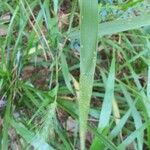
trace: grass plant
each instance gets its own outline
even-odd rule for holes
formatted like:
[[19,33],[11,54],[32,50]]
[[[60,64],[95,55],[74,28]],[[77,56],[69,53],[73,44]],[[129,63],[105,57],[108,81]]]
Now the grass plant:
[[104,0],[100,1],[94,0],[33,0],[16,0],[12,1],[6,0],[0,0],[0,150],[30,150],[34,149],[41,150],[72,150],[76,149],[83,150],[108,150],[106,149],[117,150],[134,149],[139,150],[150,149],[150,45],[150,5],[149,0],[136,0],[132,1],[122,0]]

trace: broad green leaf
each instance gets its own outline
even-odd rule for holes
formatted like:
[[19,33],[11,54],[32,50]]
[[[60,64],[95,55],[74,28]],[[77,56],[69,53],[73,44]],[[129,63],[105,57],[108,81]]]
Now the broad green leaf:
[[98,1],[96,0],[81,0],[80,3],[80,10],[81,12],[80,17],[81,15],[80,22],[81,20],[80,29],[81,27],[80,34],[81,45],[80,56],[80,82],[79,101],[79,114],[80,134],[80,148],[81,150],[85,150],[85,139],[87,128],[87,122],[90,104],[90,101],[92,93],[93,83],[95,69],[97,53],[96,47],[97,49],[97,42],[98,22]]

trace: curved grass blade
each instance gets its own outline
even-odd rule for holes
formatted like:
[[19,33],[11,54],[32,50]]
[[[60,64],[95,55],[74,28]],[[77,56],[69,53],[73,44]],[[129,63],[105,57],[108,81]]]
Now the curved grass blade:
[[98,1],[96,0],[81,0],[80,2],[81,12],[81,16],[80,20],[81,22],[80,26],[81,30],[80,33],[81,45],[80,64],[80,83],[79,102],[79,114],[80,134],[80,142],[81,150],[84,150],[85,148],[85,139],[87,124],[88,114],[90,105],[90,101],[92,93],[93,82],[95,69],[96,61],[97,52],[96,54],[97,41],[98,23]]

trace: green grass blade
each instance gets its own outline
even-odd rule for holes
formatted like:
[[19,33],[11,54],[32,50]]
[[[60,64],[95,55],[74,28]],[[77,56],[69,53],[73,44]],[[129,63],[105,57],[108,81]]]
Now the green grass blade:
[[109,123],[111,113],[112,109],[112,104],[114,97],[114,92],[115,76],[115,52],[114,52],[112,61],[109,74],[108,79],[106,85],[106,90],[104,98],[104,102],[103,103],[101,112],[99,122],[99,127],[101,131],[107,127]]
[[85,148],[85,139],[87,124],[88,114],[90,105],[90,101],[92,93],[93,82],[95,69],[96,61],[97,52],[96,54],[97,41],[98,23],[98,4],[97,0],[82,0],[80,1],[81,13],[81,26],[80,24],[81,30],[80,35],[81,41],[81,45],[80,64],[80,87],[79,106],[79,114],[80,134],[80,142],[81,150],[84,150]]
[[[139,113],[136,108],[137,107],[133,107],[134,105],[134,103],[130,95],[126,89],[122,84],[121,87],[121,88],[125,97],[130,108],[132,108],[132,114],[131,112],[135,125],[136,129],[140,129],[138,128],[142,127],[143,123],[142,125],[142,119]],[[144,149],[143,148],[143,139],[144,133],[140,132],[142,133],[137,137],[138,146],[140,150]]]
[[141,127],[130,134],[118,147],[119,150],[123,150],[127,148],[127,146],[133,142],[136,138],[140,136],[143,131],[144,131],[147,126],[146,122],[145,125],[144,123]]
[[7,104],[6,109],[4,120],[4,122],[3,127],[4,125],[2,133],[3,134],[1,148],[3,150],[8,150],[8,132],[10,125],[11,120],[10,122],[11,115],[11,111],[12,99],[12,92],[11,92],[9,97],[8,100]]
[[[136,29],[146,26],[149,26],[150,24],[150,13],[146,13],[148,14],[145,14],[131,18],[127,19],[120,19],[116,20],[103,23],[99,24],[99,28],[98,35],[99,38],[104,36],[106,35],[110,35],[125,31]],[[79,37],[79,32],[77,30],[73,31],[73,32],[69,34],[69,37],[75,37],[73,36]]]
[[[102,109],[100,115],[98,129],[100,132],[101,133],[109,126],[109,122],[111,114],[112,108],[112,104],[114,97],[114,87],[115,81],[114,83],[115,79],[115,52],[113,52],[113,57],[111,65],[110,70],[106,84],[106,90],[104,98],[104,103],[103,101]],[[96,138],[93,142],[93,143],[90,149],[93,150],[98,150],[101,146],[101,141],[98,141],[100,140]]]
[[10,42],[13,30],[12,26],[13,26],[15,19],[19,10],[19,8],[17,5],[16,8],[14,12],[11,20],[9,25],[6,38],[4,46],[4,48],[6,48],[8,43]]
[[148,53],[148,75],[147,88],[147,97],[149,102],[150,100],[150,42],[147,38],[146,43],[147,41]]
[[[147,100],[149,104],[150,100],[150,40],[146,39],[146,43],[148,50],[148,62],[147,60],[148,68],[148,74],[147,77],[148,75],[147,86]],[[147,134],[148,139],[149,139],[150,139],[150,122],[147,129],[148,133]],[[148,145],[150,149],[150,141],[148,140]]]
[[58,0],[53,0],[54,9],[55,15],[57,15],[58,9]]
[[50,4],[50,0],[45,0],[43,4],[41,3],[40,3],[43,14],[43,18],[45,19],[46,26],[49,32],[51,28],[51,17],[49,5]]
[[150,13],[146,14],[144,14],[140,16],[135,17],[127,19],[119,19],[114,21],[103,23],[99,25],[99,37],[101,37],[105,35],[107,35],[116,34],[116,33],[130,30],[137,29],[141,27],[147,26],[150,25]]
[[131,107],[121,119],[117,125],[115,126],[111,132],[110,138],[113,138],[117,136],[121,131],[128,119],[131,114],[132,110],[132,109]]
[[64,79],[67,86],[71,93],[74,93],[71,83],[70,84],[71,79],[68,66],[65,55],[62,53],[61,56],[61,66]]

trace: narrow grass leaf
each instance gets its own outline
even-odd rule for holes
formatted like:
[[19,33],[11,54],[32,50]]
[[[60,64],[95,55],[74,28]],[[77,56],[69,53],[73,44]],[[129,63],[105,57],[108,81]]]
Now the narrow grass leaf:
[[40,3],[43,15],[43,17],[44,17],[47,29],[50,31],[51,25],[51,18],[49,4],[50,4],[50,0],[45,0],[43,4],[41,3]]
[[118,50],[121,51],[122,55],[123,54],[126,61],[128,67],[130,71],[135,83],[141,98],[142,98],[142,102],[145,107],[146,114],[149,119],[150,117],[150,108],[149,110],[150,104],[148,100],[147,102],[147,95],[145,93],[144,88],[143,88],[141,83],[139,79],[139,77],[136,73],[131,65],[128,60],[128,58],[125,53],[122,49],[122,48],[119,47]]
[[10,22],[9,25],[6,38],[4,46],[4,50],[6,48],[8,43],[10,42],[12,33],[13,32],[13,28],[12,28],[14,24],[15,20],[16,17],[19,10],[19,7],[17,6],[14,12]]
[[150,100],[150,41],[148,39],[146,40],[148,51],[148,75],[147,88],[147,97],[149,102]]
[[118,124],[114,127],[110,134],[110,138],[112,138],[116,137],[119,133],[120,131],[121,133],[121,131],[128,119],[131,114],[132,110],[132,108],[130,108],[126,113],[120,120]]
[[58,0],[53,0],[54,11],[57,16],[58,8]]
[[142,132],[143,134],[143,132],[147,126],[146,122],[145,125],[144,123],[141,127],[130,134],[118,147],[119,150],[125,150],[129,144],[131,144],[135,139],[141,135]]
[[[116,20],[103,23],[99,24],[99,28],[98,35],[99,38],[104,36],[106,35],[110,35],[125,31],[136,29],[138,29],[145,26],[149,26],[150,24],[150,13],[146,13],[148,14],[145,14],[138,16],[126,19],[120,19]],[[79,37],[79,32],[77,30],[73,30],[69,35],[69,37]]]
[[70,82],[71,81],[71,77],[69,71],[68,66],[65,55],[62,53],[61,56],[61,66],[64,79],[67,86],[71,93],[74,93],[73,90],[72,86]]
[[12,98],[12,92],[11,92],[8,98],[7,103],[5,114],[4,119],[3,127],[2,134],[3,134],[2,139],[2,144],[0,145],[2,150],[7,150],[8,148],[8,133],[11,121],[10,120],[11,116],[11,112]]
[[114,21],[103,23],[99,25],[99,37],[101,37],[105,35],[117,34],[115,33],[126,31],[140,28],[146,26],[150,25],[150,13],[146,14],[144,14],[140,16],[130,18],[126,19],[119,19]]
[[[111,116],[112,108],[112,103],[114,99],[114,92],[115,76],[115,52],[113,52],[113,58],[111,64],[110,70],[106,84],[106,86],[105,90],[106,90],[104,98],[104,102],[103,102],[101,111],[99,120],[98,131],[100,131],[101,134],[105,128],[106,129],[109,125],[109,121]],[[100,140],[96,138],[93,142],[90,149],[93,150],[98,150],[101,146],[101,141],[98,141]]]
[[[142,124],[142,119],[139,113],[134,105],[133,99],[131,97],[129,93],[126,88],[122,85],[121,84],[121,88],[128,104],[131,109],[132,107],[132,113],[131,113],[134,120],[135,125],[136,129],[140,129],[138,128],[142,127],[143,123]],[[138,144],[138,148],[141,150],[143,149],[143,141],[144,133],[140,132],[142,133],[137,137]]]
[[99,126],[98,126],[101,131],[106,128],[109,124],[110,117],[112,109],[112,104],[114,97],[114,92],[115,76],[115,54],[113,54],[113,57],[111,65],[110,70],[108,77],[108,78],[105,90],[106,90],[104,98],[104,102],[103,103],[101,112],[99,122]]
[[[147,37],[146,41],[146,45],[148,50],[148,62],[147,60],[148,68],[148,74],[147,77],[148,75],[147,84],[147,102],[150,103],[150,41]],[[149,125],[147,129],[148,131],[148,136],[147,134],[148,140],[148,145],[150,149],[150,122]],[[150,119],[150,116],[149,117]]]
[[114,120],[115,118],[115,122],[117,125],[120,120],[120,113],[118,104],[115,98],[112,103],[113,112]]

